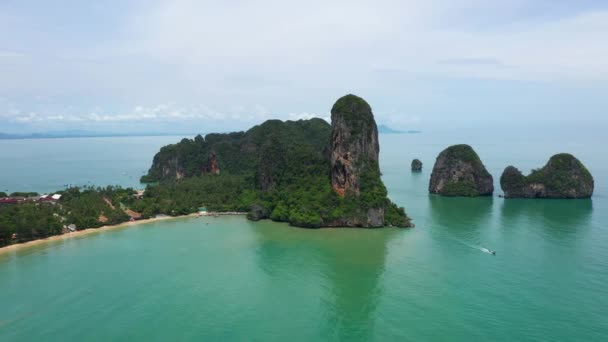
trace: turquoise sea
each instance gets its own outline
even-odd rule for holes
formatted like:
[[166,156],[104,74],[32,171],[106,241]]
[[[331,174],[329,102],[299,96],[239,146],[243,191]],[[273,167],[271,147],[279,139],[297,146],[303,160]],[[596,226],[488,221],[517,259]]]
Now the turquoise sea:
[[[0,254],[0,341],[319,341],[608,341],[608,162],[605,151],[608,141],[604,128],[514,127],[507,129],[429,130],[420,134],[381,135],[381,169],[392,200],[405,207],[417,226],[412,229],[337,229],[305,230],[267,221],[253,224],[242,217],[186,218],[157,222],[41,245]],[[0,141],[0,189],[48,192],[68,184],[103,184],[137,185],[137,179],[149,167],[154,153],[164,144],[180,141],[181,137],[137,137]],[[552,153],[571,152],[587,165],[595,179],[595,194],[591,200],[505,200],[500,197],[499,176],[510,163],[525,171],[544,165]],[[472,144],[493,176],[497,190],[493,198],[443,198],[427,194],[428,182],[434,159],[443,148],[456,143]],[[424,172],[411,174],[409,164],[414,157],[423,160]],[[495,256],[482,252],[482,247],[498,251]]]

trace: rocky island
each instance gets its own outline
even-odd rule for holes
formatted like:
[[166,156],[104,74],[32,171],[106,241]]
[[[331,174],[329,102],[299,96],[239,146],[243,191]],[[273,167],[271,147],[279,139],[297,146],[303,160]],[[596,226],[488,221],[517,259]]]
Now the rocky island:
[[413,226],[403,208],[396,205],[388,199],[386,189],[380,177],[378,131],[371,108],[363,99],[353,95],[348,95],[339,99],[332,108],[332,125],[321,119],[290,121],[269,120],[244,132],[200,135],[163,147],[154,157],[152,165],[141,181],[149,183],[145,190],[116,187],[70,187],[51,195],[17,192],[9,194],[0,191],[0,247],[82,230],[118,225],[125,222],[147,219],[160,219],[197,213],[247,213],[250,220],[270,219],[301,227],[315,228],[326,227],[357,227],[374,228],[387,226],[404,227]]
[[440,153],[436,160],[431,176],[428,192],[445,196],[464,196],[468,197],[483,196],[488,196],[492,195],[494,189],[493,184],[493,178],[486,169],[476,152],[468,145],[463,144],[450,146]]
[[411,170],[417,172],[422,171],[423,163],[418,159],[413,159],[411,163]]
[[[371,228],[388,226],[409,227],[411,223],[403,208],[399,208],[387,198],[387,191],[380,177],[378,131],[371,108],[363,99],[354,95],[346,95],[336,101],[331,111],[332,125],[320,119],[289,121],[270,120],[245,132],[199,136],[192,139],[183,139],[180,143],[163,147],[155,157],[151,168],[141,181],[157,181],[160,185],[149,187],[150,196],[164,199],[163,206],[168,201],[172,202],[171,206],[186,212],[202,205],[217,211],[248,211],[251,220],[268,219],[290,223],[295,226],[314,228],[323,227],[362,227]],[[154,193],[158,191],[169,192],[162,196]]]
[[544,167],[532,171],[530,175],[525,176],[516,168],[512,166],[508,166],[504,171],[500,179],[501,187],[503,190],[505,198],[542,198],[567,199],[590,198],[594,190],[594,181],[592,175],[582,163],[576,158],[570,154],[563,153],[552,156]]

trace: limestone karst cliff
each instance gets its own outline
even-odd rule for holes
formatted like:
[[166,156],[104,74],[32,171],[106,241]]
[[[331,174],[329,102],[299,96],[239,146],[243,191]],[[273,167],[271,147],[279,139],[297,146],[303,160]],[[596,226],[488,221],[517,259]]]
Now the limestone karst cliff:
[[360,191],[360,183],[361,173],[370,168],[379,170],[378,161],[379,154],[378,131],[370,106],[361,98],[354,95],[347,95],[337,100],[331,111],[332,128],[330,146],[331,175],[332,189],[342,197],[348,192],[358,195]]
[[[331,168],[331,185],[334,192],[350,203],[351,210],[329,222],[330,226],[355,226],[372,228],[385,226],[387,222],[386,218],[387,210],[395,213],[395,205],[388,200],[386,189],[380,177],[378,129],[371,108],[367,102],[358,96],[350,94],[339,98],[331,109],[332,128],[329,149]],[[409,221],[403,212],[400,216],[389,214],[393,217],[402,216],[395,223],[392,217],[388,223],[403,226],[409,225]]]
[[431,176],[429,187],[429,192],[435,194],[447,196],[464,196],[471,197],[492,195],[494,189],[492,176],[488,172],[475,151],[468,145],[462,144],[448,147],[440,153],[436,160]]
[[[180,211],[186,212],[201,205],[217,211],[248,211],[251,220],[268,219],[290,223],[295,226],[314,228],[323,227],[364,227],[371,228],[387,226],[410,227],[411,223],[404,210],[390,201],[380,175],[378,160],[379,149],[377,128],[370,106],[362,99],[352,94],[339,99],[332,108],[332,125],[321,119],[290,121],[269,120],[245,132],[225,134],[210,134],[189,139],[183,139],[180,143],[163,147],[155,157],[153,164],[148,173],[142,180],[160,182],[161,188],[151,191],[180,192],[186,191],[193,197],[186,201],[179,198],[173,199]],[[200,203],[196,203],[196,194],[200,194]]]
[[501,187],[503,190],[505,198],[562,198],[567,199],[588,198],[592,196],[594,189],[594,181],[592,176],[585,166],[575,157],[570,154],[563,153],[552,156],[545,166],[541,169],[533,170],[530,175],[525,176],[516,168],[512,166],[508,166],[504,171],[500,179]]

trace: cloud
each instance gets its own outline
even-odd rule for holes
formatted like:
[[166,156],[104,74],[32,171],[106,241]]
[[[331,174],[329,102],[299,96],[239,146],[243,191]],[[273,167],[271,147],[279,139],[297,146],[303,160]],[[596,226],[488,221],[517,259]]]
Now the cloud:
[[20,123],[63,122],[68,123],[72,122],[101,123],[136,122],[147,123],[162,122],[166,123],[220,121],[238,121],[248,123],[257,123],[272,118],[287,120],[306,120],[314,118],[321,118],[329,122],[331,117],[327,114],[306,113],[308,112],[283,114],[277,113],[270,113],[264,106],[257,104],[249,108],[242,106],[235,107],[236,111],[230,112],[220,112],[203,105],[184,107],[171,103],[152,106],[136,106],[127,112],[110,113],[98,108],[87,114],[59,114],[52,112],[43,114],[34,112],[23,113],[19,110],[17,115],[12,117],[12,121]]
[[[461,72],[452,70],[452,66],[468,66],[476,77],[536,80],[567,78],[608,78],[608,65],[604,57],[608,52],[608,46],[599,43],[608,33],[608,10],[571,11],[574,15],[555,15],[548,19],[541,17],[527,18],[525,12],[540,13],[550,5],[534,6],[522,1],[504,2],[488,5],[482,1],[465,1],[460,6],[444,1],[331,1],[294,2],[274,1],[230,3],[215,5],[205,1],[175,1],[164,3],[146,14],[137,29],[144,50],[173,59],[213,78],[206,65],[218,69],[220,75],[235,75],[233,80],[239,80],[238,73],[248,69],[247,80],[253,79],[261,85],[266,74],[277,82],[294,74],[303,79],[321,74],[342,76],[344,71],[360,70],[359,77],[365,77],[365,69],[377,63],[389,63],[421,73],[453,75]],[[471,19],[486,18],[488,22],[482,31],[465,24]],[[489,66],[517,66],[519,70],[487,70]],[[487,29],[493,19],[499,23]],[[502,17],[511,18],[506,24]],[[438,65],[431,61],[444,61]]]
[[506,67],[507,65],[497,59],[493,58],[450,58],[446,59],[443,59],[437,62],[440,64],[452,65],[473,66],[477,65],[478,66]]
[[21,123],[28,123],[34,121],[39,121],[43,120],[42,118],[35,113],[32,112],[25,115],[21,115],[16,117],[15,120],[16,122]]
[[239,106],[237,112],[228,113],[220,112],[203,105],[189,106],[179,106],[173,103],[166,103],[153,106],[143,106],[139,105],[126,112],[105,112],[100,107],[87,114],[72,114],[68,115],[51,112],[43,114],[34,112],[24,113],[21,111],[16,111],[12,121],[23,123],[32,122],[54,121],[75,122],[96,122],[100,123],[109,122],[179,122],[201,120],[211,120],[218,121],[231,119],[244,121],[266,119],[272,116],[262,105],[256,105],[250,108]]
[[296,121],[299,120],[308,120],[314,118],[320,118],[328,122],[331,122],[331,118],[329,114],[325,114],[307,113],[303,112],[305,113],[289,113],[287,117],[288,120]]
[[[440,121],[447,111],[460,110],[463,121],[485,114],[486,109],[469,103],[471,95],[486,91],[488,82],[503,82],[492,98],[500,107],[500,100],[513,103],[513,82],[536,83],[557,89],[545,93],[556,94],[563,88],[581,84],[600,93],[608,79],[608,44],[603,44],[608,32],[608,5],[587,1],[499,1],[465,0],[456,2],[447,0],[305,1],[262,0],[254,2],[175,0],[171,1],[131,2],[127,5],[95,6],[81,2],[59,12],[50,4],[9,3],[0,5],[0,32],[12,32],[0,37],[0,95],[12,104],[0,103],[0,120],[25,123],[50,122],[69,124],[143,122],[168,123],[201,120],[221,122],[228,126],[233,122],[257,122],[270,118],[304,118],[315,113],[326,113],[335,99],[347,93],[355,93],[369,100],[380,119],[390,120],[390,113],[415,113],[420,121]],[[541,117],[552,97],[531,99],[526,105]],[[599,96],[591,99],[580,90],[572,102],[604,104]],[[105,20],[89,23],[85,18],[96,12]],[[101,103],[107,110],[95,108]]]

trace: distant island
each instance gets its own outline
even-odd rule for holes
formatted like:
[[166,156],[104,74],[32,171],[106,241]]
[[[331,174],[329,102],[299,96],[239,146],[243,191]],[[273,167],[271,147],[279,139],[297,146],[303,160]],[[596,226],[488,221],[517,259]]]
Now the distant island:
[[378,133],[381,134],[414,134],[421,133],[421,131],[417,130],[408,130],[406,131],[396,130],[386,125],[379,125],[378,128]]

